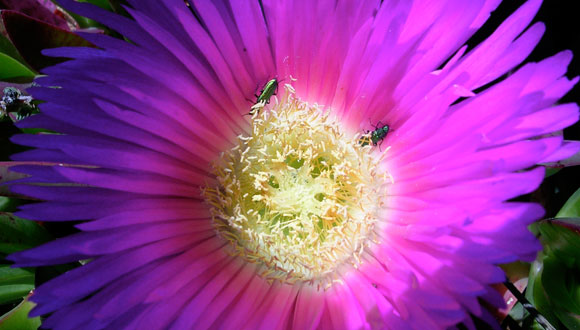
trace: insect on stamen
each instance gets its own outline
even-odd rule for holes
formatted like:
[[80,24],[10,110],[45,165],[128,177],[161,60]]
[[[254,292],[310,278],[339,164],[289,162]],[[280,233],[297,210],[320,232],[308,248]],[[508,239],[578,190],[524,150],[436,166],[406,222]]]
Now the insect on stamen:
[[383,125],[380,121],[373,127],[376,128],[372,131],[367,130],[359,140],[359,144],[363,147],[372,143],[373,146],[381,145],[383,141],[387,135],[390,129],[389,125]]
[[279,83],[277,79],[273,78],[266,83],[260,92],[260,95],[256,95],[257,99],[255,103],[251,108],[249,115],[253,115],[261,110],[265,105],[270,103],[270,98],[276,93]]

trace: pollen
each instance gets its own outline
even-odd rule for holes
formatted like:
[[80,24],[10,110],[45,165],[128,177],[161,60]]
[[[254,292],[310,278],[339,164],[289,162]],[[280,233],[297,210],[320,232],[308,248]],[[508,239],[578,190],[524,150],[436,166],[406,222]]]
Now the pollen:
[[381,158],[371,145],[361,146],[358,134],[349,134],[341,127],[340,122],[320,106],[302,101],[296,97],[291,86],[287,85],[282,101],[268,107],[263,106],[253,109],[251,133],[247,136],[239,135],[237,145],[222,154],[220,159],[213,164],[217,184],[203,189],[206,200],[210,206],[214,225],[218,235],[227,242],[230,253],[257,265],[260,273],[265,279],[287,283],[306,282],[324,287],[340,281],[340,274],[349,267],[359,267],[371,244],[377,241],[375,228],[386,191],[388,174],[379,170]]

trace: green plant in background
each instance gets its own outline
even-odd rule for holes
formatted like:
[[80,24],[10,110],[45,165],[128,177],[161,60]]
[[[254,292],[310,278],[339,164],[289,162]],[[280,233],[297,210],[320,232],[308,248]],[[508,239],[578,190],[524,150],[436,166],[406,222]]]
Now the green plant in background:
[[580,329],[580,190],[578,190],[566,203],[554,219],[544,220],[533,224],[533,230],[538,232],[544,248],[531,268],[526,296],[535,307],[552,323],[570,329]]
[[[74,34],[75,30],[100,26],[96,22],[76,15],[77,21],[56,5],[43,0],[0,0],[0,92],[0,121],[5,121],[0,128],[1,143],[8,143],[10,122],[16,122],[25,117],[38,113],[38,103],[25,93],[25,89],[30,87],[42,68],[55,64],[64,60],[47,57],[41,54],[42,49],[69,46],[91,46],[85,40]],[[61,267],[47,267],[26,269],[20,268],[12,268],[4,258],[8,254],[37,246],[54,238],[42,224],[21,219],[12,214],[18,204],[26,202],[11,194],[5,186],[0,187],[0,329],[37,329],[41,323],[40,316],[29,320],[27,314],[35,305],[27,299],[36,285],[81,264],[79,262]],[[0,162],[0,184],[20,177],[7,169],[15,162]],[[118,1],[95,1],[107,8],[121,8]],[[1,159],[6,159],[10,156],[2,150]],[[25,131],[36,133],[40,130]]]

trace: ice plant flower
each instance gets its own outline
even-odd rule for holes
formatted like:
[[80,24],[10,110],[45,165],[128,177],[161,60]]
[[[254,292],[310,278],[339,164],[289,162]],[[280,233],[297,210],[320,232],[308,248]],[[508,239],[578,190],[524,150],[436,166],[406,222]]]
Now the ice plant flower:
[[[576,104],[555,104],[578,80],[564,77],[572,53],[565,51],[537,63],[519,66],[538,42],[544,30],[543,23],[530,24],[542,1],[529,0],[483,42],[469,51],[463,44],[486,20],[500,1],[227,1],[139,0],[129,0],[131,20],[72,0],[61,1],[66,8],[99,21],[122,34],[128,41],[97,34],[82,35],[99,48],[64,48],[45,51],[48,55],[73,58],[46,70],[30,93],[42,101],[41,114],[22,121],[20,127],[43,127],[61,134],[19,135],[13,141],[35,148],[14,156],[16,160],[52,162],[54,166],[20,166],[17,170],[31,175],[13,190],[45,201],[23,206],[19,216],[41,221],[76,221],[81,232],[11,256],[18,266],[43,266],[85,259],[89,262],[40,286],[31,298],[38,304],[30,315],[48,315],[43,326],[60,329],[257,328],[445,328],[461,322],[472,326],[470,314],[492,321],[481,301],[500,307],[504,302],[491,285],[505,279],[498,263],[533,259],[540,245],[525,227],[544,213],[540,205],[507,201],[537,188],[545,174],[539,163],[562,159],[578,151],[578,144],[565,142],[556,132],[578,120]],[[257,104],[253,95],[274,78],[278,86],[276,95],[269,89]]]

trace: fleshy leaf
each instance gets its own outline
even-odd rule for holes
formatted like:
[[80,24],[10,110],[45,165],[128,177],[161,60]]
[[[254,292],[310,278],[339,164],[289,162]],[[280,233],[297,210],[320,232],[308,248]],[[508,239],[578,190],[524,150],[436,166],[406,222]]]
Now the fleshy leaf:
[[0,80],[31,81],[35,77],[35,73],[19,62],[13,58],[5,54],[0,53]]
[[0,330],[18,329],[21,330],[34,330],[39,328],[41,324],[40,317],[28,318],[29,311],[34,307],[34,303],[27,300],[25,300],[17,306],[12,310],[0,318]]
[[570,198],[561,209],[556,218],[544,220],[534,224],[536,232],[540,234],[540,238],[544,247],[543,251],[532,265],[529,277],[529,283],[526,295],[538,310],[555,325],[559,322],[567,328],[574,329],[580,329],[580,256],[578,252],[580,248],[580,190],[578,190]]
[[69,26],[66,18],[62,10],[55,5],[51,1],[41,0],[0,0],[0,9],[6,9],[13,10],[47,23],[68,30]]
[[558,319],[552,311],[552,307],[544,289],[542,282],[543,268],[543,256],[539,256],[537,260],[532,264],[525,296],[536,309],[552,324],[558,324]]
[[12,198],[4,196],[0,196],[0,212],[14,212],[17,210],[18,206],[22,204],[24,202],[23,201],[17,198]]
[[21,268],[12,268],[7,265],[0,265],[0,286],[12,284],[27,284],[34,285],[34,273],[28,270]]
[[573,313],[568,313],[562,310],[556,310],[553,312],[555,312],[557,316],[560,320],[566,327],[568,329],[580,329],[580,316],[576,314],[575,316]]
[[83,2],[90,3],[97,6],[107,10],[112,10],[112,8],[110,2],[107,0],[82,0],[78,2]]
[[0,265],[0,304],[13,302],[23,298],[25,296],[34,288],[34,273],[30,271],[20,268],[11,268],[7,265]]
[[51,235],[44,228],[34,221],[27,220],[17,217],[10,213],[4,212],[0,212],[0,254],[9,254],[18,251],[36,246],[52,239]]
[[549,177],[557,173],[562,169],[560,168],[552,168],[546,167],[546,171],[545,178]]
[[11,199],[7,197],[1,196],[0,197],[0,211],[6,211],[8,207],[9,207],[11,203]]
[[20,299],[28,294],[34,287],[33,285],[23,284],[12,284],[8,285],[0,285],[0,304],[8,303],[20,300]]
[[42,49],[62,47],[65,46],[82,46],[89,47],[93,45],[79,36],[66,30],[43,22],[14,11],[4,10],[2,16],[6,30],[11,40],[16,48],[29,65],[38,70],[48,66],[52,66],[65,60],[66,59],[45,56],[40,53]]
[[580,228],[580,219],[576,218],[565,218],[566,222],[561,221],[557,219],[546,220],[542,221],[538,224],[538,228],[541,235],[541,240],[544,247],[544,254],[549,255],[554,255],[558,257],[569,267],[573,267],[574,263],[580,266],[580,256],[577,251],[580,251],[580,237],[578,228]]
[[559,212],[557,213],[556,218],[580,218],[580,189],[578,189],[566,202]]
[[558,310],[563,310],[580,315],[580,272],[576,269],[568,267],[555,257],[548,256],[544,258],[544,267],[542,279],[542,284],[550,300],[556,308],[554,308],[554,312]]
[[0,53],[2,53],[11,57],[21,63],[25,62],[23,58],[20,55],[17,50],[12,43],[7,37],[2,34],[0,34]]

